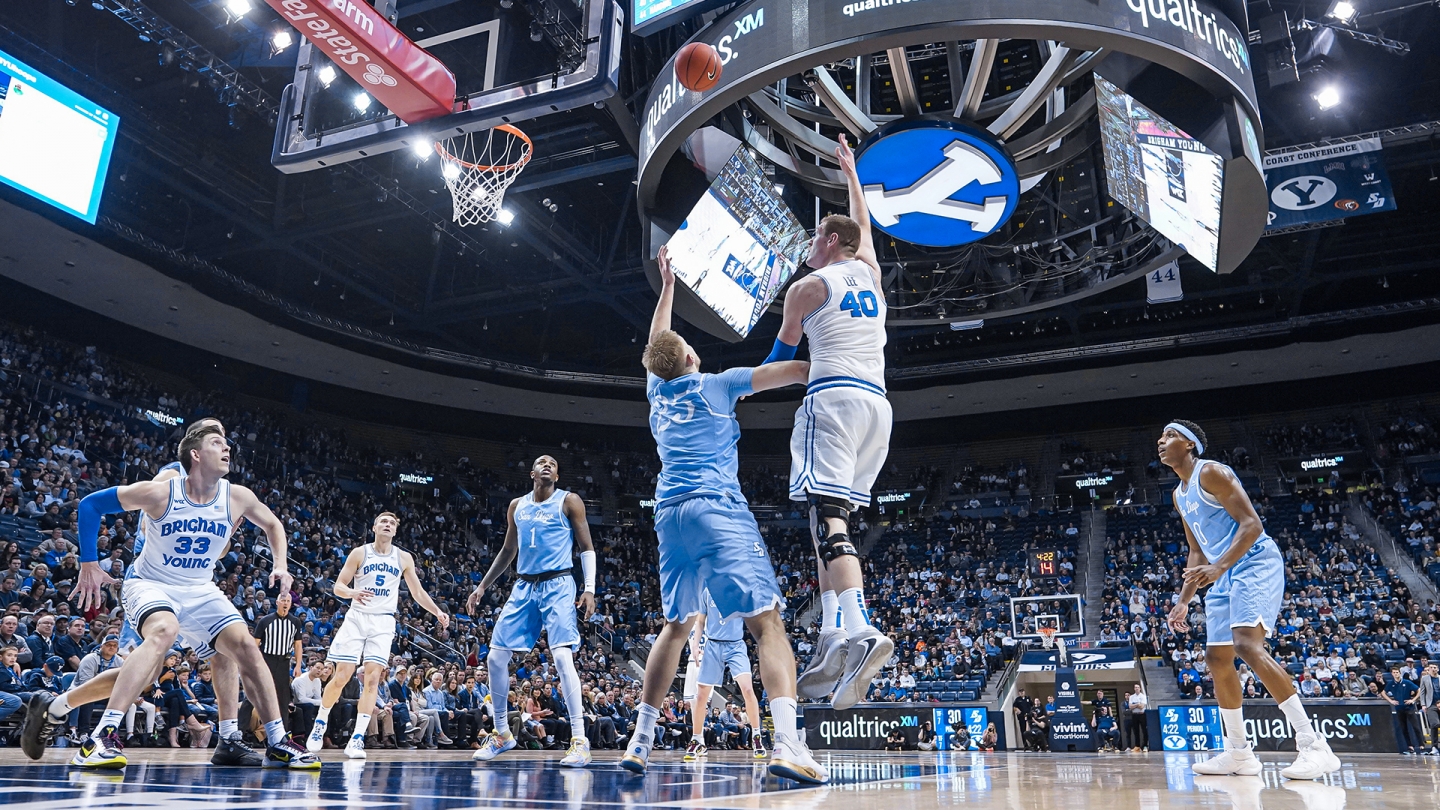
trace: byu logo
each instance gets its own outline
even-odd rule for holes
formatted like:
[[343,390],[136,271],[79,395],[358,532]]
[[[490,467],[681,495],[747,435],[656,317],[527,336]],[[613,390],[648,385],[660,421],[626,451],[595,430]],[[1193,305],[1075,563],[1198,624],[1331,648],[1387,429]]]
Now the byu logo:
[[949,121],[907,121],[885,128],[866,142],[857,160],[857,169],[873,224],[894,238],[922,245],[944,248],[975,242],[996,231],[1013,214],[1019,195],[1018,175],[1008,153],[987,133]]
[[1282,182],[1271,194],[1271,199],[1274,204],[1285,209],[1295,211],[1304,211],[1324,205],[1336,196],[1338,189],[1335,183],[1327,177],[1312,175],[1305,175]]

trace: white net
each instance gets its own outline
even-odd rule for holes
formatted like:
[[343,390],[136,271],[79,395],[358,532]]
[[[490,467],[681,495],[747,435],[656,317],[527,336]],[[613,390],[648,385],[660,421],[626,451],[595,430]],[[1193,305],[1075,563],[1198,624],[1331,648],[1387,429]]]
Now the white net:
[[454,222],[464,226],[505,219],[502,208],[505,192],[528,163],[532,152],[532,143],[528,136],[514,126],[504,124],[482,133],[469,133],[445,140],[436,146],[442,160],[442,175],[452,196]]

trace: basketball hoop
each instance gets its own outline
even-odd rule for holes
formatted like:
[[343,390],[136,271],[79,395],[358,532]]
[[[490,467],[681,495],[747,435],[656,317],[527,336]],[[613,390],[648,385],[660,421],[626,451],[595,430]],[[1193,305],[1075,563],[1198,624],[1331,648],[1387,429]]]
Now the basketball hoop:
[[515,126],[503,123],[486,132],[482,140],[474,133],[468,133],[436,143],[435,150],[443,160],[442,175],[452,196],[454,221],[462,226],[484,223],[500,219],[503,225],[507,220],[502,216],[502,206],[505,192],[531,159],[533,147],[531,139]]
[[1059,628],[1051,627],[1038,627],[1037,631],[1041,637],[1042,643],[1045,650],[1052,650],[1055,646],[1055,638]]

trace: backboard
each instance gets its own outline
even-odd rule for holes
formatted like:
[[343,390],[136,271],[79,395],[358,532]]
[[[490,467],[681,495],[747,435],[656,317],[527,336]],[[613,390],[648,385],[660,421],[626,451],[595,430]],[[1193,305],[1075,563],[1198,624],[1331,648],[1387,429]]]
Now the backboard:
[[380,0],[374,4],[407,38],[444,63],[455,76],[457,97],[453,114],[409,126],[368,96],[363,85],[335,68],[330,59],[308,41],[301,42],[294,81],[283,94],[272,154],[272,164],[285,173],[297,173],[408,148],[503,123],[514,123],[608,99],[617,91],[624,14],[615,0],[462,0]]
[[1010,602],[1012,637],[1019,639],[1041,640],[1041,634],[1037,631],[1040,626],[1058,627],[1057,636],[1061,638],[1079,638],[1085,635],[1081,596],[1074,594],[1058,594],[1045,596],[1011,597]]

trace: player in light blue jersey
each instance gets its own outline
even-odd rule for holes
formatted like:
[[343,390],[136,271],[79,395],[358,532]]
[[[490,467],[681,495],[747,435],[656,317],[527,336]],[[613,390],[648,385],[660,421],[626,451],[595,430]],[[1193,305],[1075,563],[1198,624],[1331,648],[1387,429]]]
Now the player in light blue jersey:
[[[759,704],[752,681],[749,653],[743,638],[744,624],[740,617],[721,618],[718,607],[707,591],[705,598],[706,612],[696,619],[695,633],[700,637],[693,645],[698,647],[699,663],[696,675],[696,692],[692,707],[692,736],[683,758],[687,762],[694,761],[708,753],[704,735],[704,718],[714,688],[723,683],[725,673],[728,669],[742,695],[753,757],[760,760],[767,756],[762,739]],[[746,745],[742,734],[741,745]]]
[[1166,425],[1158,442],[1159,459],[1181,478],[1173,496],[1174,507],[1181,517],[1190,550],[1182,588],[1167,621],[1175,632],[1188,632],[1188,608],[1198,589],[1210,586],[1204,598],[1207,644],[1225,738],[1225,752],[1191,766],[1196,773],[1211,775],[1259,775],[1263,769],[1246,736],[1243,717],[1241,681],[1231,664],[1237,655],[1246,662],[1276,700],[1295,732],[1298,759],[1280,773],[1289,779],[1316,779],[1341,767],[1324,737],[1315,730],[1292,683],[1290,674],[1270,655],[1265,639],[1275,628],[1285,586],[1284,560],[1274,540],[1266,534],[1257,513],[1234,472],[1224,464],[1202,458],[1206,442],[1205,432],[1192,421],[1175,420]]
[[670,329],[675,279],[664,247],[658,257],[663,285],[644,355],[651,426],[662,465],[657,485],[655,514],[664,626],[648,656],[642,698],[635,729],[620,765],[637,775],[645,772],[662,701],[674,678],[695,617],[705,612],[704,593],[708,588],[722,620],[741,615],[758,645],[762,680],[770,696],[776,738],[769,773],[814,785],[829,779],[796,733],[795,660],[779,611],[784,605],[764,540],[739,486],[737,446],[740,432],[734,404],[744,395],[804,382],[809,364],[792,360],[708,375],[700,372],[700,357],[684,338]]
[[[533,491],[510,502],[504,544],[483,579],[470,595],[466,605],[472,616],[485,591],[499,579],[515,559],[518,578],[493,628],[487,665],[495,731],[472,758],[486,762],[517,745],[508,723],[509,666],[513,654],[529,652],[543,628],[561,683],[562,695],[571,726],[569,749],[559,764],[569,767],[586,767],[591,761],[589,742],[585,733],[581,685],[573,655],[581,640],[577,607],[588,620],[595,610],[596,557],[589,531],[585,506],[579,495],[557,488],[558,462],[548,454],[536,459],[530,472]],[[577,601],[572,558],[578,545],[585,588]]]

